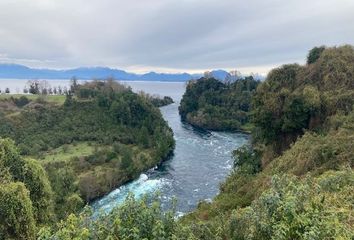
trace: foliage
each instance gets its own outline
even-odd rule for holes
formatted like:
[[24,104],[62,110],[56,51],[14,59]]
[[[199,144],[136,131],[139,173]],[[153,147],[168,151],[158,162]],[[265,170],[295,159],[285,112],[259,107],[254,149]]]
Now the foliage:
[[254,174],[258,173],[261,169],[260,154],[249,146],[243,146],[233,151],[234,163],[234,168],[242,168],[252,174]]
[[320,130],[327,118],[341,112],[347,114],[352,111],[352,107],[354,103],[354,86],[353,82],[354,68],[353,64],[354,60],[354,49],[350,46],[344,46],[336,48],[325,48],[317,60],[310,65],[300,66],[296,64],[286,65],[282,66],[271,71],[264,82],[258,87],[253,99],[253,106],[252,119],[255,126],[255,130],[253,134],[257,143],[262,143],[273,148],[274,152],[278,155],[288,148],[292,143],[308,129],[313,131]]
[[[248,122],[251,108],[254,127],[252,147],[246,146],[234,151],[234,170],[220,188],[220,193],[212,203],[200,202],[197,210],[176,221],[174,211],[164,212],[156,199],[144,198],[138,201],[130,195],[124,203],[109,214],[93,218],[89,210],[76,215],[70,213],[79,211],[83,205],[82,196],[88,201],[111,189],[116,184],[121,184],[168,155],[173,145],[171,130],[166,126],[159,113],[146,98],[132,93],[129,89],[109,81],[105,83],[97,81],[83,85],[75,85],[64,106],[49,107],[44,103],[40,103],[16,115],[1,114],[0,133],[15,138],[24,154],[34,149],[58,156],[58,160],[47,158],[43,162],[54,190],[55,211],[62,220],[54,226],[44,226],[38,233],[38,239],[264,239],[353,239],[353,206],[354,174],[353,170],[354,116],[353,106],[354,100],[354,49],[350,45],[341,47],[311,50],[306,66],[291,64],[272,70],[265,81],[253,92],[258,83],[251,79],[242,79],[232,83],[224,83],[208,77],[189,83],[179,110],[183,119],[204,127],[233,130]],[[50,222],[51,216],[46,214],[50,207],[51,198],[50,188],[45,173],[38,163],[20,156],[12,141],[0,139],[0,217],[5,220],[0,222],[0,237],[17,239],[21,238],[34,239],[35,225],[43,221]],[[69,156],[77,141],[91,144],[90,149],[85,156]],[[233,113],[241,111],[246,119],[244,123]],[[29,124],[24,123],[24,119],[34,120]],[[227,114],[235,119],[226,118]]]
[[38,161],[30,159],[26,159],[26,163],[24,166],[23,176],[23,180],[22,180],[25,184],[26,188],[30,191],[30,196],[34,210],[34,215],[36,220],[40,223],[49,223],[53,220],[54,216],[53,207],[53,193],[48,179],[47,174],[43,168]]
[[47,223],[53,220],[52,190],[45,171],[42,167],[37,161],[33,160],[24,159],[18,154],[18,150],[14,147],[14,142],[8,139],[0,139],[0,157],[1,167],[7,170],[11,177],[10,179],[17,182],[18,181],[24,183],[25,187],[28,189],[33,208],[33,212],[35,220],[39,223]]
[[213,130],[239,130],[250,121],[248,112],[251,110],[250,100],[259,82],[253,79],[253,77],[247,77],[243,79],[239,79],[232,83],[224,83],[216,79],[204,77],[196,81],[191,81],[187,84],[187,88],[180,105],[179,110],[182,119],[196,126]]
[[29,195],[29,193],[24,184],[19,182],[12,182],[10,183],[0,183],[0,239],[19,239],[28,240],[35,239],[35,220],[34,220],[32,204]]
[[156,107],[161,107],[174,103],[173,99],[171,97],[167,96],[164,96],[162,99],[160,96],[156,95],[152,95],[142,92],[140,92],[139,95],[143,97],[149,101]]
[[221,186],[220,193],[212,203],[201,203],[197,210],[183,218],[183,224],[190,225],[197,221],[206,227],[211,236],[220,236],[224,239],[351,239],[353,235],[352,203],[354,154],[353,156],[354,118],[353,104],[354,90],[354,49],[350,46],[323,49],[315,61],[305,66],[294,64],[282,66],[271,71],[266,80],[259,85],[252,99],[252,120],[254,124],[252,148],[244,147],[235,151],[235,169]]
[[157,200],[151,202],[147,197],[137,201],[132,195],[129,195],[125,202],[120,206],[115,209],[108,215],[102,215],[96,219],[92,220],[89,212],[86,211],[78,216],[70,215],[67,219],[58,224],[57,228],[45,228],[41,230],[39,239],[114,239],[138,240],[139,239],[162,239],[166,240],[171,239],[195,239],[189,228],[181,226],[174,218],[174,211],[163,212],[160,204]]
[[235,210],[230,219],[231,239],[321,239],[350,239],[354,233],[351,224],[353,211],[350,207],[352,203],[351,198],[352,191],[354,190],[354,174],[352,170],[337,172],[329,172],[313,181],[310,177],[300,181],[292,176],[286,175],[280,177],[276,176],[273,177],[270,189],[266,191],[248,207],[240,210]]
[[[44,159],[41,163],[46,169],[54,192],[55,214],[41,215],[38,211],[38,220],[49,223],[49,215],[55,215],[61,219],[70,214],[72,210],[77,211],[87,202],[104,195],[116,187],[136,177],[143,171],[155,166],[168,157],[174,146],[173,134],[171,130],[163,119],[159,110],[153,106],[149,100],[132,92],[130,89],[111,80],[105,81],[94,81],[80,85],[74,79],[72,89],[67,93],[65,103],[60,105],[47,102],[45,98],[28,104],[15,114],[0,114],[0,136],[13,138],[22,154]],[[29,160],[21,165],[21,169],[26,165],[32,171],[20,173],[26,178],[15,178],[25,182],[27,188],[33,187],[36,191],[30,191],[36,216],[37,216],[37,209],[49,209],[50,201],[50,193],[40,170],[35,162]],[[82,146],[83,142],[91,145],[70,154],[72,146],[77,145]],[[82,94],[82,89],[89,91],[88,95]],[[37,185],[33,184],[34,179],[41,180]]]
[[310,51],[307,58],[307,64],[311,64],[317,61],[322,53],[325,49],[325,47],[323,46],[319,47],[315,47],[312,49]]

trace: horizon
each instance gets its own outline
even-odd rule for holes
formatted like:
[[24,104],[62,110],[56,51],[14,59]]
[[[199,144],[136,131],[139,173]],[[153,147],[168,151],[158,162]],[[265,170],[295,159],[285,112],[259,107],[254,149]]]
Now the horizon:
[[224,71],[230,73],[230,71],[232,71],[236,70],[242,74],[245,75],[255,75],[266,76],[266,74],[262,74],[257,72],[242,72],[237,69],[220,69],[220,68],[204,70],[186,71],[161,71],[149,70],[140,72],[136,72],[125,70],[127,69],[113,67],[105,66],[80,66],[69,68],[56,68],[36,67],[32,67],[22,64],[6,62],[0,62],[0,65],[15,66],[24,67],[35,70],[42,70],[61,71],[65,71],[83,69],[107,69],[111,70],[124,71],[124,72],[138,75],[142,75],[151,73],[162,74],[182,74],[197,75],[201,75],[205,73],[205,72],[220,71]]

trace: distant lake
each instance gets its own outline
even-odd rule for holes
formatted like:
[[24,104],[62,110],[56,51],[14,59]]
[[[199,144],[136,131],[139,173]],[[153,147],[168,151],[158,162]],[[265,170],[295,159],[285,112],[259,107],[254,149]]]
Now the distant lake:
[[[150,94],[155,94],[161,96],[168,96],[172,97],[176,101],[180,101],[181,98],[185,90],[185,82],[171,82],[149,81],[118,81],[124,84],[131,86],[133,91],[136,92],[143,91]],[[10,93],[14,94],[23,93],[23,90],[26,86],[29,80],[25,79],[0,79],[0,89],[3,94],[6,88],[10,88]],[[70,86],[70,80],[56,79],[50,79],[46,80],[52,88],[61,86],[62,88]],[[79,80],[79,83],[83,83],[89,80]]]

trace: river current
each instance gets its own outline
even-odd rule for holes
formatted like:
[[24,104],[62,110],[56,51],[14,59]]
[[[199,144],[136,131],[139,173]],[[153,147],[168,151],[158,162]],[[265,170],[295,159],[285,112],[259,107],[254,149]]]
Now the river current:
[[158,94],[162,96],[171,96],[176,103],[160,108],[164,118],[172,129],[174,133],[176,144],[173,156],[159,167],[148,171],[140,175],[138,179],[131,182],[114,190],[104,197],[93,203],[92,206],[95,212],[108,212],[113,208],[123,202],[129,192],[133,193],[137,197],[147,194],[151,194],[158,191],[160,195],[160,199],[163,208],[170,208],[174,197],[177,201],[176,210],[180,215],[190,211],[196,208],[197,204],[201,201],[210,201],[218,194],[220,183],[223,182],[232,169],[233,162],[232,157],[232,151],[237,148],[245,144],[248,140],[248,135],[241,133],[233,133],[206,131],[195,128],[188,124],[181,122],[178,112],[178,106],[185,89],[184,83],[133,82],[126,82],[131,86],[134,91],[144,91],[151,94]]

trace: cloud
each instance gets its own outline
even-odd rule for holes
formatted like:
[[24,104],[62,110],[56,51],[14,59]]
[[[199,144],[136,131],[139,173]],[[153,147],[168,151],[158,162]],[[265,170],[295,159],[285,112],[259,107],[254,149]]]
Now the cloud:
[[282,63],[303,61],[308,50],[316,45],[354,44],[354,14],[354,1],[348,0],[288,0],[253,0],[249,1],[229,0],[151,0],[147,1],[135,0],[12,0],[1,0],[0,5],[0,53],[6,54],[6,58],[15,62],[20,60],[33,59],[37,61],[27,61],[29,66],[63,68],[79,66],[93,66],[98,65],[129,69],[133,71],[151,70],[192,71],[220,68],[233,69],[242,69],[255,72],[265,72],[274,66]]

